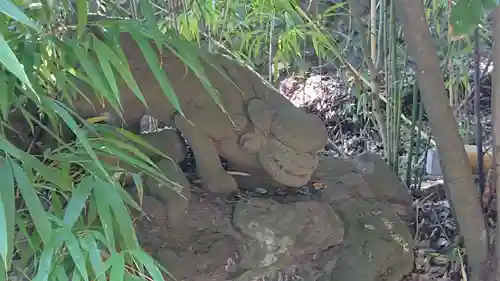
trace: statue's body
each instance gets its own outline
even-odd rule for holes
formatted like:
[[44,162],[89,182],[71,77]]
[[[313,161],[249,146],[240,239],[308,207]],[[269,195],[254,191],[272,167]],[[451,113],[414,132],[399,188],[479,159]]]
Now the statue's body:
[[[198,78],[186,68],[184,62],[167,50],[163,50],[161,60],[165,73],[179,99],[185,118],[177,112],[163,91],[142,55],[141,51],[129,35],[124,33],[121,38],[121,44],[133,75],[145,98],[148,108],[144,106],[123,81],[119,82],[119,86],[123,108],[123,119],[130,130],[139,132],[140,120],[146,113],[167,124],[172,124],[180,131],[191,147],[195,155],[198,171],[206,188],[214,192],[224,192],[236,190],[236,183],[232,177],[224,171],[219,161],[219,156],[225,157],[237,170],[249,172],[264,169],[273,180],[288,186],[300,186],[306,184],[315,170],[318,163],[316,152],[325,146],[327,138],[325,129],[320,119],[295,107],[275,90],[269,87],[253,72],[222,56],[211,56],[217,63],[217,68],[226,72],[232,81],[225,78],[216,69],[205,64],[204,70],[212,85],[218,92],[227,116],[214,101]],[[82,115],[92,116],[98,114],[84,99],[76,103],[76,109]],[[82,91],[91,100],[91,91],[82,86]]]

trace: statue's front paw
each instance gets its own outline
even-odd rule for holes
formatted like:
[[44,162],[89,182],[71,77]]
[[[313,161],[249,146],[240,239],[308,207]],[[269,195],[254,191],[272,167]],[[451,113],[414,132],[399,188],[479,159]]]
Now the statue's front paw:
[[202,178],[203,185],[208,191],[216,193],[230,193],[238,190],[238,187],[235,179],[229,174],[225,172],[218,175],[212,175],[212,179],[204,179]]

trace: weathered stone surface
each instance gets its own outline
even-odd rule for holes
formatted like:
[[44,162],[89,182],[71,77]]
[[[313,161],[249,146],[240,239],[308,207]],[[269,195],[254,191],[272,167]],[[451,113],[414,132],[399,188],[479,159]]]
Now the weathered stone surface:
[[292,270],[297,267],[307,266],[311,269],[315,268],[314,272],[308,272],[312,276],[321,275],[326,268],[331,267],[335,260],[336,247],[344,240],[344,228],[343,223],[335,212],[326,204],[314,201],[289,204],[283,204],[267,199],[253,199],[250,203],[239,202],[235,207],[233,215],[233,225],[247,238],[242,251],[240,251],[241,260],[237,267],[247,270],[235,279],[238,280],[252,280],[266,276],[281,269]]
[[[144,199],[145,212],[151,220],[140,220],[139,229],[141,243],[148,249],[180,280],[235,280],[239,281],[272,279],[278,274],[293,275],[312,281],[346,281],[355,280],[378,281],[384,280],[397,281],[412,270],[413,264],[412,238],[407,225],[400,217],[411,216],[411,201],[403,186],[378,157],[371,155],[364,155],[356,159],[340,160],[320,156],[318,169],[312,178],[312,185],[325,187],[320,200],[304,200],[283,204],[269,198],[251,197],[231,205],[213,193],[202,195],[193,192],[184,212],[182,208],[168,208],[172,201],[183,200],[180,196],[169,197],[165,204],[150,196]],[[278,187],[276,182],[269,183],[256,175],[240,176],[237,181],[247,189],[258,188],[274,190]],[[170,224],[171,217],[179,217],[180,212],[187,213],[179,224]]]
[[413,214],[411,206],[412,204],[412,199],[407,189],[398,178],[378,155],[374,154],[365,153],[353,159],[346,160],[342,160],[324,156],[319,159],[320,163],[318,169],[312,177],[313,182],[319,181],[327,186],[323,195],[323,200],[335,204],[357,198],[375,200],[386,204],[392,208],[404,221],[409,222],[412,218]]
[[333,209],[342,217],[345,224],[346,238],[339,253],[336,266],[330,273],[326,273],[322,280],[348,281],[353,280],[379,280],[398,281],[412,270],[413,264],[412,238],[407,227],[390,207],[382,203],[367,199],[351,199],[342,204],[331,205]]
[[[144,197],[143,209],[147,216],[139,221],[137,231],[141,244],[148,251],[179,280],[202,281],[213,281],[226,280],[228,276],[228,268],[238,260],[238,246],[241,242],[231,223],[231,206],[227,204],[222,204],[215,198],[204,198],[194,193],[190,200],[189,209],[182,223],[173,226],[168,223],[170,216],[177,216],[178,210],[173,209],[167,212],[162,202],[151,196]],[[181,200],[181,197],[175,197],[171,200]]]
[[321,157],[319,167],[312,179],[319,181],[326,186],[322,200],[329,203],[333,210],[340,215],[345,224],[346,237],[335,268],[331,273],[324,276],[322,280],[342,281],[355,280],[379,280],[398,281],[412,270],[413,266],[412,236],[407,225],[404,220],[409,220],[412,214],[410,195],[397,177],[377,155],[371,154],[365,154],[349,161],[338,160],[328,157]]

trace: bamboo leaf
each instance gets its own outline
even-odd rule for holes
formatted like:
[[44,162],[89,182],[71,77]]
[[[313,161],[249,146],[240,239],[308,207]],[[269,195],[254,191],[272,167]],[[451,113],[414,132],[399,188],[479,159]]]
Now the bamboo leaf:
[[11,95],[9,91],[8,90],[8,81],[6,76],[5,73],[1,73],[0,76],[0,93],[4,93],[0,96],[0,113],[2,117],[3,120],[7,120],[10,108],[11,100]]
[[106,183],[102,181],[98,181],[96,190],[107,190],[106,194],[107,200],[117,222],[120,229],[120,233],[124,240],[125,244],[129,249],[133,249],[140,248],[135,232],[130,215],[119,195],[116,191],[111,185]]
[[[0,34],[0,49],[3,52],[0,52],[0,63],[1,63],[24,84],[34,91],[31,82],[30,82],[26,73],[23,67],[12,50],[8,44],[5,40],[2,34]],[[6,1],[8,0],[3,0]]]
[[78,58],[81,65],[91,82],[91,86],[95,88],[98,93],[102,94],[114,109],[118,112],[120,112],[121,106],[120,100],[116,96],[110,95],[110,91],[105,82],[102,78],[102,74],[96,67],[92,61],[91,57],[87,53],[77,42],[71,42],[70,47],[72,48],[75,55]]
[[62,265],[58,265],[54,271],[54,273],[56,276],[57,280],[62,281],[66,281],[71,279],[69,278],[65,271],[65,269]]
[[60,193],[56,192],[56,190],[51,190],[50,192],[52,212],[57,215],[59,216],[60,215],[62,216],[64,212],[63,211],[63,203],[61,202]]
[[[8,245],[12,243],[12,240],[9,241],[7,235],[1,235],[0,238],[0,256],[2,259],[3,263],[2,265],[4,269],[8,269],[8,262],[11,258],[9,252],[10,245]],[[0,233],[7,233],[7,217],[8,215],[6,211],[4,206],[2,194],[0,192]]]
[[133,199],[129,192],[128,192],[123,188],[117,184],[116,183],[116,188],[120,196],[128,205],[133,207],[136,211],[143,212],[143,211],[136,201]]
[[82,277],[77,268],[74,268],[73,272],[72,273],[72,280],[70,281],[81,281],[82,279]]
[[107,125],[97,125],[96,130],[102,135],[108,135],[112,138],[116,138],[123,137],[128,140],[133,142],[133,144],[136,144],[154,152],[157,154],[169,159],[170,157],[151,145],[140,136],[136,135],[131,132],[124,129],[117,130],[116,127],[111,126]]
[[113,253],[111,257],[110,256],[111,262],[111,263],[110,281],[122,281],[124,280],[125,272],[125,259],[122,253]]
[[56,250],[63,241],[57,236],[59,236],[57,232],[52,236],[51,240],[46,243],[40,256],[40,260],[38,264],[38,268],[37,273],[33,281],[49,281],[49,276],[52,270],[53,266],[53,260],[54,254]]
[[[38,246],[38,245],[35,240],[36,240],[37,236],[40,237],[39,236],[38,232],[28,233],[26,225],[25,218],[18,213],[17,214],[16,212],[15,217],[16,224],[19,230],[19,232],[23,236],[19,238],[21,239],[25,239],[32,253],[24,255],[25,251],[21,256],[23,261],[25,261],[23,264],[27,265],[28,261],[31,260],[32,255],[35,261],[36,262],[38,262],[37,258],[39,257],[33,255],[37,250]],[[24,250],[24,247],[20,249]]]
[[73,132],[76,136],[85,149],[99,169],[102,171],[104,176],[111,181],[107,173],[102,164],[98,159],[89,142],[88,139],[75,121],[64,107],[66,107],[61,103],[57,101],[48,98],[44,98],[44,102],[58,115],[59,115]]
[[0,12],[1,12],[9,16],[15,20],[34,29],[38,31],[40,30],[36,23],[32,21],[29,17],[27,17],[25,13],[18,8],[12,1],[8,0],[0,0]]
[[[128,64],[126,64],[117,56],[113,50],[101,41],[99,39],[95,39],[94,42],[96,53],[100,53],[104,55],[109,59],[111,63],[118,72],[129,88],[140,101],[147,107],[145,99],[133,76],[130,71]],[[114,48],[121,46],[118,45]]]
[[487,12],[495,8],[498,4],[493,1],[495,0],[458,0],[455,5],[452,9],[450,17],[451,30],[452,36],[459,36],[468,34],[481,23],[482,18],[484,17]]
[[[120,94],[118,88],[116,79],[108,58],[104,57],[104,53],[96,52],[98,60],[100,64],[102,69],[108,85],[110,86],[112,94],[114,95],[114,99],[118,101],[120,100]],[[123,109],[120,104],[120,109],[123,110]]]
[[205,72],[205,70],[198,57],[193,55],[197,52],[194,50],[192,45],[187,42],[180,40],[168,40],[171,45],[175,47],[175,50],[170,48],[172,52],[180,58],[186,65],[197,77],[202,83],[209,94],[217,105],[225,112],[226,111],[222,103],[221,97],[217,90],[213,88]]
[[21,150],[14,146],[9,142],[4,139],[0,138],[0,151],[4,151],[4,152],[21,161],[28,167],[33,168],[40,172],[43,178],[57,185],[59,185],[67,175],[63,175],[57,169],[51,168],[45,165],[32,155]]
[[4,217],[5,219],[4,223],[5,231],[1,230],[0,234],[1,232],[6,234],[1,236],[8,242],[5,245],[5,249],[2,248],[1,253],[4,254],[3,259],[6,264],[6,268],[10,268],[12,257],[12,253],[14,248],[13,243],[14,239],[15,221],[15,215],[16,211],[15,206],[15,192],[14,179],[13,175],[12,166],[9,158],[5,159],[0,159],[0,178],[2,181],[2,188],[0,194]]
[[63,221],[65,225],[69,229],[71,229],[77,220],[80,216],[87,200],[90,195],[94,185],[92,178],[87,177],[81,181],[76,187],[73,192],[70,200],[67,205]]
[[105,281],[106,279],[105,273],[105,269],[102,262],[101,253],[99,249],[96,241],[94,237],[90,234],[86,234],[83,238],[83,243],[85,246],[85,248],[89,254],[90,262],[95,275],[97,280],[100,281]]
[[[0,280],[6,280],[7,274],[7,272],[6,267],[2,266],[0,266]],[[0,257],[0,262],[3,264],[5,264],[5,262],[1,256]]]
[[136,173],[133,173],[132,176],[138,195],[139,199],[139,204],[142,205],[144,194],[144,188],[142,180],[140,175]]
[[133,250],[129,251],[139,262],[145,266],[151,276],[153,280],[158,281],[164,281],[164,280],[163,276],[158,268],[155,264],[155,261],[148,255],[143,251],[141,250]]
[[97,218],[98,211],[97,210],[96,201],[94,200],[89,199],[88,203],[89,203],[88,207],[87,216],[87,225],[93,225],[94,222]]
[[97,209],[99,214],[99,218],[105,234],[107,247],[112,251],[116,251],[116,244],[114,236],[112,216],[111,215],[111,211],[109,203],[107,196],[107,191],[111,188],[108,186],[101,186],[98,188],[93,188],[93,197],[96,202]]
[[27,177],[25,171],[18,165],[12,162],[13,168],[14,176],[23,198],[26,203],[28,209],[32,218],[36,228],[42,239],[44,243],[48,243],[51,239],[53,232],[51,225],[48,218],[48,215],[45,211],[39,199],[34,187],[30,181]]
[[143,1],[139,2],[140,9],[146,20],[146,24],[147,24],[149,29],[156,29],[157,20],[153,10],[150,2],[148,1]]
[[129,274],[131,273],[126,273],[125,278],[124,280],[127,281],[143,281],[144,279],[135,275]]
[[88,274],[87,272],[85,262],[86,264],[85,258],[79,244],[77,239],[69,229],[64,228],[62,231],[63,231],[66,245],[69,253],[74,262],[77,269],[83,279],[83,280],[88,281]]
[[169,100],[177,111],[184,116],[179,100],[171,84],[166,76],[164,71],[162,67],[159,62],[155,52],[151,47],[146,39],[138,32],[130,32],[132,38],[136,41],[144,56],[150,68],[162,89],[164,94]]

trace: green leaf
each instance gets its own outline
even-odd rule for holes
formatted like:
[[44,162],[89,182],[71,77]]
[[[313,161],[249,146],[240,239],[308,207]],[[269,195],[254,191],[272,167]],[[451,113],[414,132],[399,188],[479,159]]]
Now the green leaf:
[[52,212],[57,216],[59,216],[63,214],[63,204],[61,201],[61,194],[55,190],[51,190],[50,192]]
[[81,281],[82,279],[82,277],[77,268],[74,268],[72,275],[72,281]]
[[[93,189],[93,195],[98,210],[99,216],[106,238],[107,245],[106,245],[111,252],[116,251],[116,244],[114,236],[112,216],[111,215],[111,211],[108,198],[107,197],[108,190],[113,188],[109,186],[102,186]],[[97,181],[94,183],[97,184]]]
[[[96,53],[107,57],[118,72],[129,88],[140,101],[147,107],[146,101],[131,72],[130,71],[128,64],[124,63],[115,53],[112,49],[103,42],[96,38],[94,41],[94,45]],[[118,44],[115,48],[121,48]]]
[[71,280],[67,277],[69,276],[66,274],[64,266],[60,265],[58,265],[54,271],[54,273],[56,276],[58,281],[64,281]]
[[93,225],[94,221],[97,219],[97,215],[98,211],[97,210],[96,201],[92,200],[89,200],[88,210],[87,215],[87,225]]
[[154,152],[166,158],[170,159],[170,157],[151,145],[141,137],[129,131],[122,129],[117,130],[116,127],[107,125],[96,125],[96,129],[101,135],[105,134],[110,136],[110,138],[115,138],[124,137],[127,141],[132,141],[134,146],[136,144]]
[[116,190],[106,183],[102,181],[98,181],[98,186],[95,190],[107,190],[106,194],[107,200],[115,216],[117,222],[120,229],[120,233],[124,240],[125,244],[129,249],[133,249],[140,248],[138,242],[130,215],[124,203],[119,195]]
[[[141,152],[136,150],[131,146],[123,142],[118,142],[108,138],[106,141],[109,143],[99,143],[98,148],[105,151],[108,154],[118,158],[125,163],[130,164],[151,176],[161,182],[165,182],[173,188],[181,191],[183,187],[178,183],[171,180],[167,177],[165,177],[163,172],[148,158]],[[132,201],[131,203],[135,208],[136,203]],[[144,163],[139,160],[140,158],[144,159]],[[114,145],[117,145],[119,149],[115,149]],[[169,158],[171,162],[174,161]],[[124,152],[123,150],[129,150]]]
[[73,260],[78,271],[85,281],[89,281],[88,276],[85,263],[86,263],[86,261],[77,239],[76,238],[71,231],[67,229],[63,229],[64,236],[67,248],[68,248],[69,253]]
[[123,201],[125,201],[128,205],[132,207],[136,210],[140,212],[143,212],[142,208],[138,205],[138,204],[126,190],[122,187],[117,184],[116,183],[116,188],[119,194]]
[[22,11],[14,4],[9,0],[0,0],[0,12],[1,12],[9,16],[15,20],[21,22],[21,23],[30,27],[38,31],[40,31],[39,27]]
[[40,172],[43,178],[55,184],[60,186],[62,179],[69,176],[60,173],[57,169],[51,168],[47,166],[40,162],[37,158],[32,155],[21,150],[14,146],[9,142],[4,139],[0,138],[0,151],[4,151],[4,152],[21,161],[28,167],[33,168]]
[[496,0],[481,0],[482,2],[483,8],[484,8],[486,12],[490,11],[496,8],[497,6],[498,5]]
[[173,89],[171,84],[166,76],[164,71],[159,62],[155,52],[151,47],[148,41],[144,37],[144,36],[137,31],[130,33],[132,37],[137,43],[143,54],[150,68],[158,82],[163,91],[165,95],[169,100],[177,111],[184,116],[179,100]]
[[[173,48],[169,48],[173,53],[175,55],[179,57],[186,65],[197,77],[202,83],[209,94],[217,105],[225,112],[226,112],[219,94],[216,89],[213,88],[205,72],[205,70],[198,57],[194,55],[192,55],[197,53],[197,51],[193,49],[194,46],[188,42],[181,40],[169,40],[168,43],[175,47],[175,51]],[[233,81],[228,77],[224,77],[230,82]]]
[[143,1],[139,2],[140,9],[142,13],[145,17],[146,21],[146,23],[149,29],[156,29],[157,21],[156,17],[153,10],[151,3],[148,1]]
[[48,243],[51,239],[53,232],[51,225],[48,218],[48,215],[45,211],[35,190],[35,188],[27,177],[25,171],[18,165],[12,162],[13,166],[14,176],[23,198],[26,203],[28,209],[33,220],[34,224],[44,243]]
[[37,273],[33,281],[48,281],[48,278],[52,270],[53,266],[53,260],[54,254],[56,250],[63,241],[59,238],[59,233],[56,232],[52,237],[50,241],[44,245],[43,250],[41,254],[39,263],[38,264],[38,268]]
[[498,5],[492,0],[459,0],[452,9],[450,18],[450,22],[453,28],[453,35],[459,36],[460,35],[467,35],[480,24],[482,19],[485,15],[487,11],[494,9]]
[[125,272],[125,259],[123,255],[123,253],[120,253],[114,252],[110,258],[111,260],[111,264],[110,281],[122,281],[124,280]]
[[58,101],[47,98],[44,97],[44,101],[56,114],[60,116],[76,136],[79,141],[83,146],[94,162],[97,166],[103,173],[106,178],[111,181],[108,174],[102,165],[102,164],[98,159],[89,142],[83,131],[79,127],[78,125],[65,108],[65,105]]
[[125,276],[125,281],[143,281],[144,279],[135,275],[133,275],[127,272]]
[[[139,165],[142,163],[138,160],[142,160],[145,163],[151,166],[156,167],[155,163],[151,160],[139,149],[132,145],[125,142],[109,138],[103,141],[102,146],[108,149],[111,155],[114,155],[114,153],[127,153],[134,156],[129,160],[132,165],[133,163],[135,167],[143,168],[144,165]],[[124,158],[119,157],[122,159]]]
[[[32,258],[37,262],[38,257],[33,255],[33,253],[37,252],[39,248],[39,243],[34,240],[38,240],[39,236],[37,232],[28,233],[26,225],[25,218],[18,213],[16,213],[15,218],[19,231],[19,237],[16,237],[16,246],[18,249],[21,256],[21,261],[23,265],[27,266],[29,262],[30,262]],[[25,244],[19,245],[23,242],[20,242],[21,239],[25,239],[26,243],[28,243],[29,249],[25,248]]]
[[102,78],[102,74],[95,66],[91,58],[88,54],[86,50],[79,45],[78,42],[71,42],[70,45],[76,57],[79,58],[79,61],[83,69],[90,79],[91,81],[91,86],[106,98],[110,105],[118,112],[120,112],[121,107],[119,98],[118,100],[116,96],[111,95],[106,83]]
[[79,183],[77,185],[73,192],[70,200],[66,208],[65,214],[63,219],[65,226],[71,229],[77,220],[80,216],[87,200],[90,195],[95,183],[91,177],[86,177]]
[[[108,85],[110,86],[113,96],[114,100],[120,101],[120,95],[117,84],[115,76],[110,64],[108,58],[104,57],[104,54],[99,52],[95,52],[97,53],[97,57],[102,69]],[[123,109],[120,103],[120,109],[123,110]]]
[[[7,235],[1,235],[0,238],[0,257],[1,257],[4,264],[2,265],[6,270],[8,267],[8,261],[11,258],[9,252],[8,254],[9,248],[9,244],[11,244],[12,240],[9,241]],[[0,233],[7,233],[7,213],[4,206],[3,201],[2,195],[0,192]]]
[[[1,63],[24,84],[34,91],[30,81],[29,80],[23,67],[12,50],[8,44],[5,40],[2,34],[0,34],[0,50],[3,50],[0,53],[0,63]],[[3,0],[6,1],[8,0]]]
[[7,120],[8,116],[10,112],[11,96],[12,98],[10,91],[8,91],[8,81],[6,75],[6,73],[1,73],[0,76],[0,93],[2,93],[0,96],[0,113],[2,117],[3,120]]
[[139,204],[142,205],[144,194],[144,188],[142,180],[140,175],[136,173],[132,173],[132,175],[131,175],[138,194],[139,200]]
[[100,281],[105,281],[106,279],[105,273],[105,269],[102,262],[101,253],[97,245],[95,238],[90,234],[86,234],[83,238],[83,243],[85,246],[85,248],[89,254],[90,262],[95,275],[97,280]]
[[[7,274],[6,270],[7,271],[5,267],[1,266],[0,267],[0,280],[8,280],[7,278]],[[0,255],[0,261],[3,265],[5,262]]]
[[1,236],[6,239],[7,242],[5,250],[1,250],[2,254],[6,254],[4,257],[4,261],[7,265],[6,268],[10,268],[12,258],[15,224],[15,216],[16,212],[15,205],[15,192],[14,179],[13,175],[12,166],[9,158],[5,159],[0,159],[0,178],[2,181],[2,186],[0,194],[4,217],[5,219],[4,223],[5,231],[1,230],[0,229],[0,233],[4,233],[6,234]]
[[158,268],[155,264],[155,261],[147,254],[144,251],[140,250],[131,250],[130,253],[131,254],[141,263],[145,266],[151,276],[153,280],[158,281],[164,281],[164,280],[163,276]]

